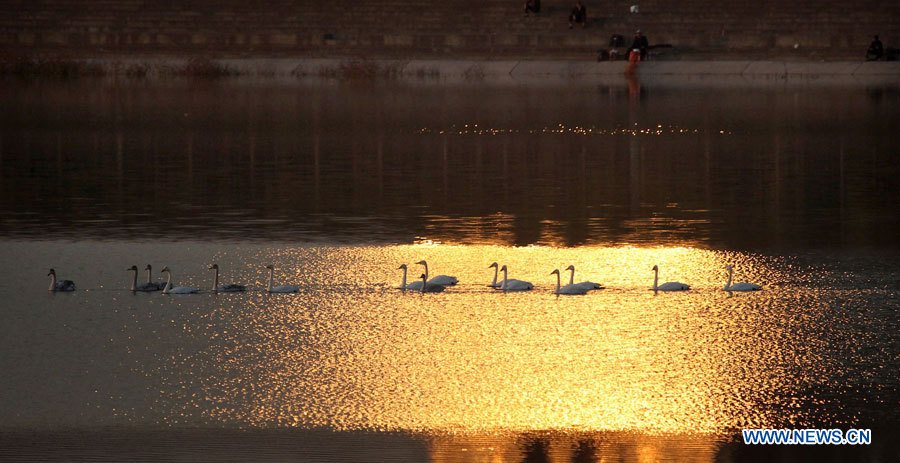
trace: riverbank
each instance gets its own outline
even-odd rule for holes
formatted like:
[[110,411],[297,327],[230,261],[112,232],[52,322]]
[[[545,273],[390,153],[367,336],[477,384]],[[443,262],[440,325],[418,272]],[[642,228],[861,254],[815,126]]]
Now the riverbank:
[[[578,79],[619,80],[624,74],[627,63],[623,61],[607,62],[556,60],[401,60],[257,58],[235,59],[210,59],[159,57],[155,58],[112,58],[50,61],[24,60],[7,63],[2,68],[4,74],[29,77],[58,76],[62,77],[91,76],[150,78],[179,76],[276,78],[283,79],[324,78],[393,79],[433,79],[467,81],[492,81],[541,79],[560,80]],[[735,60],[731,61],[646,61],[638,65],[636,75],[639,80],[705,78],[766,80],[787,79],[900,83],[900,62],[876,62],[848,61],[832,62]]]

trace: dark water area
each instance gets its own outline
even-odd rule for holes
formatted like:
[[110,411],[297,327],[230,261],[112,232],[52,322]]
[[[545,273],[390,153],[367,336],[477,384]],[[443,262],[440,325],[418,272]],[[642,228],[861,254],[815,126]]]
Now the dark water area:
[[676,88],[598,84],[557,85],[385,83],[274,83],[221,81],[20,83],[6,81],[0,87],[0,235],[19,238],[155,238],[407,243],[418,239],[467,244],[541,245],[686,245],[717,249],[897,248],[900,219],[894,208],[900,198],[900,164],[896,163],[900,94],[896,88],[836,87],[774,83],[766,87]]
[[[354,461],[515,462],[686,461],[892,461],[900,449],[900,239],[899,88],[796,80],[730,85],[600,82],[289,81],[225,80],[0,81],[0,372],[0,461]],[[740,429],[872,428],[872,445],[745,446]],[[130,292],[132,265],[170,268],[173,284],[201,288],[195,295]],[[400,290],[403,263],[417,279],[426,259],[433,274],[454,274],[461,283],[435,295]],[[606,289],[569,297],[554,294],[558,283],[551,270],[577,266],[579,279],[602,282]],[[533,292],[505,293],[491,288],[491,261],[510,266],[510,276],[535,283]],[[210,263],[222,267],[222,281],[248,285],[245,293],[214,294]],[[735,265],[735,280],[762,284],[761,292],[725,292],[726,265]],[[47,291],[49,267],[78,286],[71,294]],[[658,265],[660,280],[689,283],[690,292],[649,292]],[[297,294],[267,294],[270,263],[276,284],[297,284]]]

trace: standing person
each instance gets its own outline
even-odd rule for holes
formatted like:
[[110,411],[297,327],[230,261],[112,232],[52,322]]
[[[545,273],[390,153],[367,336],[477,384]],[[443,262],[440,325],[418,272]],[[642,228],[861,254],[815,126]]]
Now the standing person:
[[629,53],[633,52],[634,50],[638,50],[640,53],[641,60],[645,60],[647,50],[649,46],[647,38],[643,36],[640,29],[636,30],[633,42],[629,49]]
[[582,27],[585,27],[587,18],[586,13],[586,9],[580,0],[577,0],[570,14],[569,21],[569,28],[572,28],[575,23],[580,23]]
[[536,14],[540,12],[540,0],[526,0],[524,7],[525,15],[528,16],[530,11]]
[[880,59],[884,54],[883,45],[879,39],[879,35],[875,35],[873,40],[869,46],[866,55],[866,59],[870,61],[876,61]]

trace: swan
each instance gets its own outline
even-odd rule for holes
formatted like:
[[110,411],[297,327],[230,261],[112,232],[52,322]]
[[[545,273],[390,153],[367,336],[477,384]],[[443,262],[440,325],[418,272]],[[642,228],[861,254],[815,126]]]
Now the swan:
[[200,290],[198,288],[190,287],[173,287],[171,284],[171,273],[167,266],[164,266],[160,273],[167,273],[167,280],[163,289],[162,294],[191,294],[196,293]]
[[495,271],[492,283],[488,285],[489,287],[496,288],[500,288],[500,287],[502,283],[498,283],[498,275],[499,267],[497,262],[493,262],[488,268],[493,268],[496,270]]
[[402,264],[398,269],[403,269],[403,275],[402,282],[400,288],[402,290],[415,290],[417,291],[422,289],[423,282],[417,281],[408,284],[406,283],[407,279],[407,273],[408,269],[406,264]]
[[668,282],[658,285],[658,266],[654,265],[652,269],[655,273],[653,289],[655,291],[678,291],[689,290],[690,286],[686,284],[678,282]]
[[69,280],[64,280],[57,282],[57,277],[54,269],[51,268],[47,275],[51,277],[51,281],[48,289],[49,291],[58,292],[56,291],[64,292],[75,291],[75,285],[73,281]]
[[[498,275],[499,267],[496,261],[487,268],[495,268],[495,273],[494,278],[492,282],[489,286],[497,289],[501,289],[502,281],[498,282]],[[514,279],[509,279],[508,282],[513,285],[522,284],[529,284],[531,283],[520,280]]]
[[560,294],[571,295],[577,295],[586,294],[590,289],[585,287],[581,287],[577,285],[571,284],[564,286],[560,286],[561,282],[560,277],[560,273],[558,269],[555,269],[550,275],[556,274],[557,278],[557,285],[555,293],[558,295]]
[[575,269],[574,265],[571,265],[564,270],[570,270],[570,281],[569,285],[575,285],[581,287],[587,288],[588,290],[601,289],[605,289],[601,284],[588,281],[582,282],[575,284],[574,281],[574,277]]
[[214,293],[221,292],[242,292],[246,290],[246,288],[244,285],[236,284],[227,284],[219,286],[218,284],[219,268],[217,264],[214,264],[208,268],[215,271],[213,290]]
[[148,292],[157,291],[162,289],[162,284],[157,285],[156,283],[147,282],[139,284],[137,282],[138,267],[135,264],[131,268],[125,270],[134,272],[132,285],[130,290],[133,292],[139,291]]
[[269,280],[267,288],[267,292],[272,293],[294,293],[299,291],[299,286],[293,285],[284,285],[272,287],[273,283],[274,267],[273,265],[267,265],[264,267],[270,270]]
[[427,274],[423,274],[419,276],[422,280],[422,283],[420,291],[423,293],[429,292],[430,293],[435,293],[444,291],[447,288],[443,285],[437,284],[429,282],[426,282],[427,278]]
[[458,279],[456,277],[444,275],[439,275],[434,277],[429,280],[427,278],[429,274],[427,261],[423,260],[416,263],[425,267],[425,271],[426,279],[428,283],[443,285],[445,286],[450,285],[455,285],[458,283]]
[[534,285],[532,283],[525,281],[513,279],[508,279],[507,274],[508,270],[506,264],[499,270],[503,271],[504,275],[503,281],[500,288],[504,291],[525,291],[533,289]]
[[[164,289],[165,283],[160,281],[158,282],[152,282],[151,274],[152,272],[152,267],[148,263],[145,269],[147,272],[147,280],[146,284],[148,288],[153,287],[150,285],[155,285],[157,290]],[[148,289],[148,291],[152,291],[152,289]]]
[[728,272],[728,279],[723,289],[726,291],[739,291],[743,292],[761,290],[762,288],[760,285],[752,283],[745,282],[741,282],[732,284],[733,266],[729,264],[726,268]]

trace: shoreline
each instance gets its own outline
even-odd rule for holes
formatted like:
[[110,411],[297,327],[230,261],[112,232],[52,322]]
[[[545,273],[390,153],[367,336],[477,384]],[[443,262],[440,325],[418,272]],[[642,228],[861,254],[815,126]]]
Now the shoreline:
[[[206,77],[242,77],[284,79],[329,78],[352,79],[432,79],[456,81],[489,81],[558,80],[621,81],[628,63],[624,61],[613,62],[546,60],[420,60],[317,58],[247,58],[205,59],[174,57],[143,57],[139,58],[93,58],[62,60],[24,60],[2,63],[2,73],[6,75],[32,77],[58,76],[63,77],[88,76],[150,78],[177,76]],[[663,80],[667,81],[700,78],[755,80],[824,80],[893,84],[900,83],[900,62],[836,61],[832,62],[734,60],[730,61],[647,61],[639,63],[635,76],[642,81]]]

